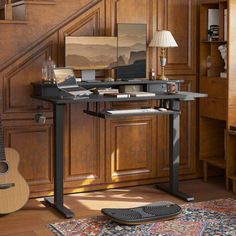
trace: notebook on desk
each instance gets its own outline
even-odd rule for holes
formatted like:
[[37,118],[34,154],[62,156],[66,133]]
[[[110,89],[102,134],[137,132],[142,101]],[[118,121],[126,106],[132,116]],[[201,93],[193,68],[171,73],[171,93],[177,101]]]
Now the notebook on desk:
[[67,93],[72,96],[76,97],[77,96],[86,96],[91,94],[92,92],[80,86],[78,86],[73,70],[70,68],[56,68],[53,70],[54,72],[57,88]]

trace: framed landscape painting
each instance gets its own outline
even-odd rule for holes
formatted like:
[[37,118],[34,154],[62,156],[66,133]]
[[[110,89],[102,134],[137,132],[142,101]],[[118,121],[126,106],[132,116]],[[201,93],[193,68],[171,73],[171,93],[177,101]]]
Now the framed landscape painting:
[[146,50],[147,46],[146,37],[146,24],[118,24],[118,62],[117,75],[118,79],[126,80],[139,79],[146,79]]
[[65,66],[74,68],[72,69],[84,70],[107,69],[111,69],[117,66],[117,37],[109,37],[95,36],[91,37],[73,36],[67,36],[65,39]]

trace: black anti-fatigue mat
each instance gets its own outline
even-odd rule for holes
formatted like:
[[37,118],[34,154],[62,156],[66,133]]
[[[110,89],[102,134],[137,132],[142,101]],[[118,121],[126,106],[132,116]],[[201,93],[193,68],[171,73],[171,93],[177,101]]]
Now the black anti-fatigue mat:
[[181,213],[181,208],[180,206],[176,204],[171,202],[162,201],[160,202],[154,202],[154,203],[139,207],[131,208],[105,208],[101,210],[102,213],[113,220],[114,221],[123,224],[131,225],[140,224],[146,223],[154,221],[166,220],[171,219],[175,217],[179,214]]

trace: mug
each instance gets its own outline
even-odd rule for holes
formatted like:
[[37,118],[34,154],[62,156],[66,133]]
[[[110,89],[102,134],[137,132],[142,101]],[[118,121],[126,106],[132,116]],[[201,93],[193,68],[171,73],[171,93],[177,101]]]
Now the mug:
[[167,82],[167,93],[172,94],[178,93],[177,92],[177,87],[175,82]]

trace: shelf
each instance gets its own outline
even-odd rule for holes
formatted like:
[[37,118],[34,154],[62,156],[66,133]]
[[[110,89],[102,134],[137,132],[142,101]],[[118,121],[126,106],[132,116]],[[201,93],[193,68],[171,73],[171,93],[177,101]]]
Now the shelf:
[[212,41],[205,40],[201,40],[201,43],[207,43],[212,44],[223,43],[227,43],[227,41],[220,40]]
[[[200,91],[206,93],[207,93],[209,98],[226,99],[227,99],[228,89],[228,80],[224,78],[218,77],[211,77],[201,76],[200,79]],[[218,108],[221,109],[223,108]]]
[[233,180],[236,180],[236,175],[230,175],[232,176],[229,176],[227,177]]
[[213,97],[214,95],[214,94],[209,94],[212,95],[205,99],[202,99],[200,102],[200,116],[202,116],[214,119],[225,121],[227,120],[227,99],[225,98],[217,98]]
[[[118,80],[111,82],[107,82],[96,80],[98,81],[88,82],[78,82],[78,85],[81,86],[105,86],[103,85],[109,86],[126,85],[144,85],[161,84],[159,85],[164,84],[164,85],[167,84],[169,82],[182,83],[185,81],[183,80],[132,80],[126,81]],[[41,86],[48,86],[50,87],[54,85],[50,84],[44,84]],[[54,86],[56,86],[55,84]]]
[[202,161],[204,161],[211,165],[218,167],[222,169],[225,169],[226,167],[226,159],[225,161],[224,157],[223,157],[217,156],[219,157],[213,157],[202,159]]
[[0,20],[0,24],[28,24],[28,21],[16,20]]
[[219,4],[219,0],[215,1],[216,0],[202,0],[201,3],[202,6],[206,5],[210,5],[213,6],[211,5],[218,6]]
[[225,78],[217,76],[209,76],[201,75],[200,78],[203,79],[217,79],[222,80],[227,82],[227,78]]
[[227,81],[228,77],[228,75],[226,78],[218,76],[211,76],[201,75],[200,78],[202,79],[206,79],[204,80],[209,79],[211,79],[222,80],[227,82],[228,80]]

